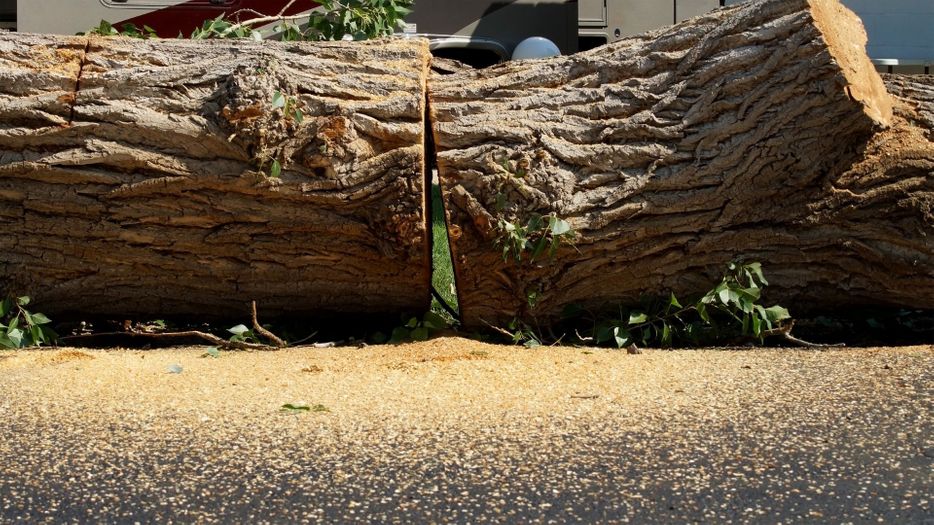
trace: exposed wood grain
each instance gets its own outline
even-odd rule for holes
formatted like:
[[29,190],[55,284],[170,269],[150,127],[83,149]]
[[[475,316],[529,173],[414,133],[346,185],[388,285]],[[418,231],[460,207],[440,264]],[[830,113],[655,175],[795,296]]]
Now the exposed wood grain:
[[[771,284],[766,300],[780,301],[795,312],[865,303],[934,308],[934,218],[931,211],[934,151],[912,110],[900,104],[893,115],[892,102],[864,52],[866,37],[859,19],[835,0],[766,0],[724,9],[668,28],[569,57],[513,63],[433,79],[429,97],[440,173],[450,223],[462,313],[467,325],[501,324],[516,316],[547,322],[572,303],[596,310],[636,301],[642,294],[695,294],[712,287],[727,262],[736,257],[762,261]],[[523,224],[533,213],[552,214],[569,221],[578,234],[574,246],[563,246],[553,257],[520,263],[502,258],[500,220]],[[538,294],[534,308],[526,301],[529,293]]]
[[[259,301],[264,319],[279,315],[378,313],[428,308],[430,273],[424,190],[424,105],[429,56],[425,41],[400,39],[367,42],[307,43],[111,39],[4,34],[0,36],[0,225],[0,289],[30,295],[51,315],[161,316],[195,314],[200,317],[247,315],[251,300]],[[276,90],[295,99],[304,116],[301,123],[271,105]],[[281,179],[267,177],[271,158],[283,159]]]

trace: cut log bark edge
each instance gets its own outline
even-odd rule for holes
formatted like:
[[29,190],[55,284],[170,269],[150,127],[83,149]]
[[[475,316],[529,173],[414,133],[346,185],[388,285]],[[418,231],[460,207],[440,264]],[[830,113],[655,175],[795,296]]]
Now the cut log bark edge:
[[845,88],[849,96],[854,100],[863,104],[865,113],[881,126],[887,127],[892,123],[893,115],[892,101],[880,76],[876,71],[865,50],[868,42],[868,37],[860,18],[837,0],[807,0],[816,26],[823,36],[832,55],[839,65],[847,82]]

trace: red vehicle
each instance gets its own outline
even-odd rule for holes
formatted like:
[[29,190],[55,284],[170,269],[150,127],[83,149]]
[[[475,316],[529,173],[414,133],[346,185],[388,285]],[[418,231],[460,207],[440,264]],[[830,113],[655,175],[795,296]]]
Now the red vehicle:
[[[720,6],[738,3],[745,0],[418,0],[409,19],[411,32],[431,38],[434,53],[461,59],[478,65],[507,60],[519,42],[530,36],[542,36],[554,42],[563,54],[589,48],[696,16]],[[187,36],[206,19],[247,9],[263,15],[275,15],[289,4],[291,0],[0,0],[0,27],[19,31],[70,34],[86,30],[106,19],[118,27],[124,23],[151,26],[163,37]],[[841,0],[862,17],[870,37],[868,53],[880,69],[914,73],[930,72],[934,62],[934,0]],[[284,12],[289,15],[298,14],[317,5],[313,0],[300,0]]]

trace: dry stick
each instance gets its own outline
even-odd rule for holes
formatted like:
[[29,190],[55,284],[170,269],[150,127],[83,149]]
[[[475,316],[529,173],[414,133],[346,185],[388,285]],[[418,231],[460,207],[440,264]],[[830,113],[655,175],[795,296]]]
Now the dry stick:
[[256,302],[255,299],[252,303],[252,321],[254,329],[256,332],[270,340],[279,348],[284,348],[289,345],[283,340],[270,331],[261,326],[259,322],[258,323]]
[[286,17],[284,14],[290,7],[295,4],[297,0],[291,0],[276,16],[268,16],[250,19],[246,21],[235,24],[229,27],[223,34],[226,35],[234,32],[244,27],[251,27],[257,25],[261,25],[278,21],[291,21],[298,20],[302,18],[307,18],[308,14],[295,15]]
[[514,334],[502,328],[496,326],[490,323],[483,319],[479,319],[491,329],[497,332],[510,338],[514,338]]
[[140,337],[156,339],[177,338],[183,338],[188,337],[201,339],[224,349],[250,350],[261,351],[276,351],[280,348],[262,344],[244,342],[234,342],[225,340],[217,336],[205,332],[197,331],[170,332],[164,333],[152,333],[133,331],[127,332],[115,332],[88,334],[60,337],[59,341],[86,339],[107,336],[121,336]]

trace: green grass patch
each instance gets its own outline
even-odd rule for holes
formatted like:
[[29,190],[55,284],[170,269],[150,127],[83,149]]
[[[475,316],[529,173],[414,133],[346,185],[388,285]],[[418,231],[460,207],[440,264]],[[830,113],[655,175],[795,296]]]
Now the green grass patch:
[[[440,187],[438,184],[432,184],[432,198],[433,264],[432,285],[445,302],[454,309],[458,311],[458,303],[453,266]],[[433,298],[431,310],[445,318],[450,324],[454,321],[453,317],[438,303],[437,299]]]

